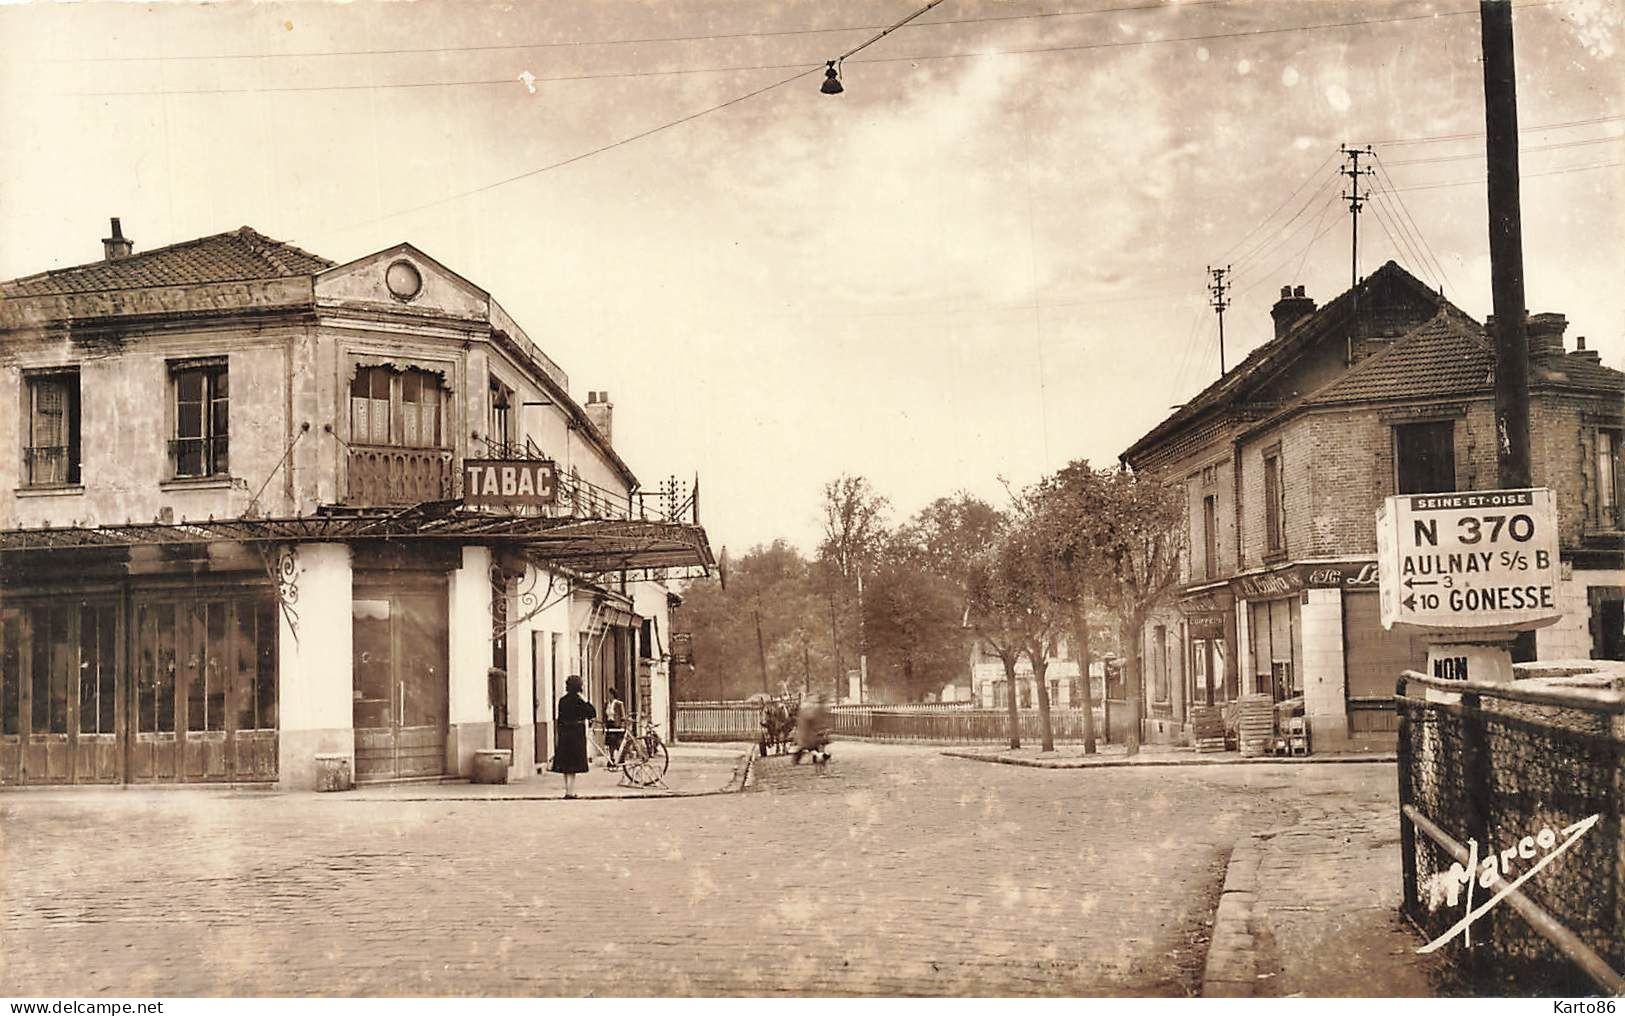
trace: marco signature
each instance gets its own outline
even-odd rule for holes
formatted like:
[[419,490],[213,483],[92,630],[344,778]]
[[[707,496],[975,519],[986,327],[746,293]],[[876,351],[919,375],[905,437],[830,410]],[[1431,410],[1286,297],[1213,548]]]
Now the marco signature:
[[[1458,861],[1452,864],[1449,871],[1435,877],[1433,888],[1435,902],[1442,888],[1448,896],[1448,904],[1455,906],[1462,886],[1466,888],[1466,914],[1442,935],[1416,950],[1424,954],[1434,952],[1459,934],[1463,936],[1464,944],[1471,946],[1471,924],[1567,850],[1601,820],[1601,814],[1595,814],[1554,833],[1548,826],[1533,836],[1525,836],[1516,845],[1485,856],[1480,862],[1478,841],[1469,839],[1469,858],[1465,867]],[[1508,873],[1515,859],[1531,860],[1537,856],[1537,850],[1545,853],[1530,868],[1477,907],[1472,906],[1474,885],[1487,890]]]

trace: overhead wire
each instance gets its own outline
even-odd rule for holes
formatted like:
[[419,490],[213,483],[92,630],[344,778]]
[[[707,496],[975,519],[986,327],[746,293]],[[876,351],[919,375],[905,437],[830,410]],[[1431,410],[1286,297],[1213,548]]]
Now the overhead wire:
[[1437,287],[1443,284],[1431,264],[1427,261],[1396,223],[1393,210],[1378,199],[1378,191],[1372,190],[1368,204],[1379,226],[1387,238],[1394,254],[1411,264],[1416,274],[1427,277],[1433,286]]
[[1239,249],[1270,221],[1293,201],[1303,190],[1307,186],[1323,173],[1337,153],[1333,152],[1328,154],[1316,168],[1310,172],[1288,196],[1268,214],[1260,220],[1229,248],[1215,259],[1218,262],[1225,262],[1235,251]]
[[[1520,180],[1556,176],[1607,168],[1625,166],[1625,159],[1541,171],[1527,172],[1520,171]],[[1408,192],[1471,186],[1486,186],[1486,180],[1482,177],[1473,179],[1416,185],[1394,188],[1394,190]]]
[[1395,204],[1424,252],[1432,261],[1440,277],[1439,281],[1447,285],[1454,291],[1454,283],[1404,200],[1395,187],[1393,179],[1379,153],[1373,149],[1373,158],[1379,174],[1378,179],[1382,186],[1379,190],[1385,191]]
[[[1383,139],[1370,142],[1373,146],[1395,147],[1407,145],[1482,138],[1486,136],[1484,131]],[[1586,126],[1625,120],[1625,115],[1606,115],[1584,119],[1538,124],[1525,125],[1519,128],[1519,134],[1537,133],[1580,126]]]
[[[290,59],[300,58],[438,54],[458,52],[498,52],[522,50],[760,39],[876,30],[886,27],[881,25],[846,25],[815,28],[649,37],[424,47],[376,49],[212,54],[153,55],[116,55],[85,57],[44,57],[25,61],[35,63],[80,63]],[[1182,0],[1177,5],[1159,0],[1151,3],[1083,10],[1053,11],[940,19],[916,23],[909,27],[917,28],[1089,16],[1209,6],[1232,3],[1238,0]]]
[[1263,241],[1255,245],[1241,256],[1230,263],[1238,275],[1246,275],[1261,259],[1272,256],[1310,223],[1308,219],[1302,217],[1307,213],[1318,212],[1322,205],[1315,202],[1319,199],[1322,203],[1337,200],[1338,194],[1333,177],[1328,177],[1310,195],[1294,216],[1281,225]]
[[[1581,139],[1543,145],[1520,146],[1520,153],[1529,153],[1558,150],[1617,142],[1625,139],[1625,133],[1601,137]],[[1462,161],[1483,160],[1487,157],[1485,152],[1474,152],[1450,155],[1399,160],[1392,161],[1389,165],[1394,166],[1435,164]]]
[[[1477,9],[1433,12],[1427,14],[1346,20],[1334,22],[1160,38],[1119,40],[973,52],[877,57],[849,61],[854,64],[915,63],[930,61],[1073,52],[1190,42],[1204,42],[1336,29],[1369,25],[1432,20],[1478,14]],[[387,82],[364,84],[276,86],[267,88],[247,87],[76,91],[55,93],[71,97],[107,97],[336,91],[372,89],[513,85],[518,77],[463,80],[418,82]],[[764,70],[783,70],[803,66],[797,63],[749,64],[651,71],[617,72],[551,76],[531,75],[524,80],[527,87],[539,81],[570,81]],[[1573,0],[1543,0],[1519,5],[1520,9],[1557,6]]]

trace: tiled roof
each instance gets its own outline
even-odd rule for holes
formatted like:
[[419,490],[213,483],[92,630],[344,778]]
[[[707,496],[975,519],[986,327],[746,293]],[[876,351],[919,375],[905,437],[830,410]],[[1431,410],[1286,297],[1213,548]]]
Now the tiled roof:
[[1333,329],[1337,323],[1350,314],[1356,293],[1363,293],[1393,282],[1433,303],[1443,305],[1444,300],[1391,259],[1360,282],[1300,321],[1284,334],[1272,338],[1253,350],[1240,362],[1145,434],[1122,454],[1126,458],[1145,453],[1165,441],[1206,411],[1243,400],[1253,381],[1267,376]]
[[0,296],[12,298],[313,275],[333,266],[332,262],[242,226],[236,230],[158,248],[118,259],[55,270],[0,283]]
[[1494,354],[1480,327],[1464,315],[1442,308],[1439,314],[1378,353],[1363,360],[1334,381],[1308,397],[1307,402],[1319,404],[1367,401],[1398,397],[1431,398],[1461,396],[1493,389]]
[[1595,360],[1571,353],[1561,358],[1536,358],[1532,363],[1531,380],[1536,383],[1545,382],[1592,388],[1611,389],[1617,391],[1625,391],[1625,373],[1603,365]]

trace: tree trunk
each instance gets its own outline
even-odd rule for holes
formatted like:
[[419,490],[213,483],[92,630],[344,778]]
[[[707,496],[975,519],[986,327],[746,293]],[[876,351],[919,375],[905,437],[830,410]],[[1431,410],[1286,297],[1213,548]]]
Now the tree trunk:
[[1029,656],[1032,660],[1039,714],[1042,753],[1055,751],[1050,709],[1051,705],[1046,682],[1047,660],[1044,647],[1040,645],[1036,654],[1029,650]]
[[1143,625],[1138,618],[1131,618],[1124,626],[1123,631],[1126,651],[1125,662],[1126,692],[1128,717],[1128,732],[1126,740],[1126,753],[1131,756],[1139,752],[1141,744],[1141,726],[1140,715],[1142,695],[1140,684],[1141,680],[1140,631]]
[[1007,677],[1008,689],[1007,703],[1010,749],[1017,749],[1021,748],[1020,731],[1020,720],[1017,701],[1016,655],[1001,652],[1001,659]]
[[1082,692],[1084,751],[1085,755],[1097,753],[1096,734],[1093,717],[1092,684],[1090,673],[1092,650],[1089,636],[1087,612],[1081,609],[1073,611],[1072,623],[1075,652],[1078,662]]

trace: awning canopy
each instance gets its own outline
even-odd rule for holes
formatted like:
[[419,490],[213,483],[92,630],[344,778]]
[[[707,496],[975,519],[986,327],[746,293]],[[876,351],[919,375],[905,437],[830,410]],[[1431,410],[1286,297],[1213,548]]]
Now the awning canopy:
[[669,521],[590,519],[485,513],[461,507],[458,502],[431,502],[399,510],[334,508],[303,517],[188,520],[175,523],[132,523],[77,527],[0,530],[0,555],[8,552],[237,542],[274,543],[386,541],[428,541],[514,549],[541,566],[553,565],[597,573],[634,569],[683,568],[708,570],[716,565],[705,532],[699,525]]

